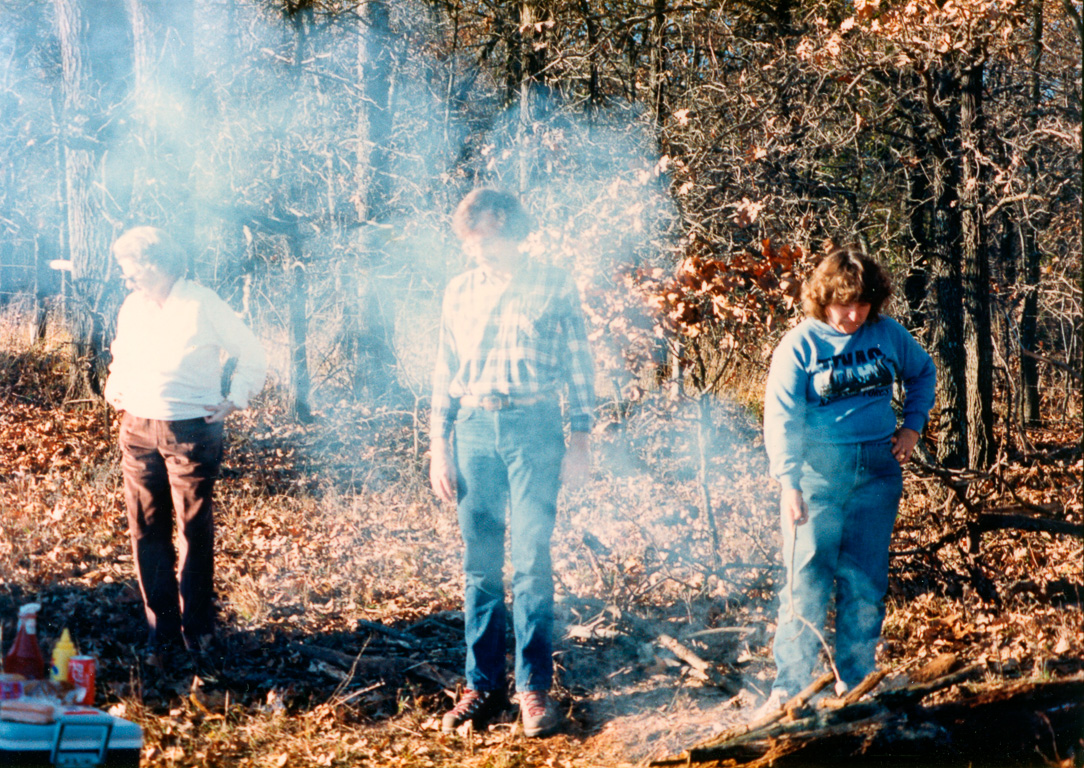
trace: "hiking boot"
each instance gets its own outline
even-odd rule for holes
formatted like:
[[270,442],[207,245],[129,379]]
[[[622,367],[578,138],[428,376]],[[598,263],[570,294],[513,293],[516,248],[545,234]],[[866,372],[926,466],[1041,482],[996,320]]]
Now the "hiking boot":
[[548,735],[558,728],[559,720],[556,705],[546,691],[524,691],[519,694],[519,702],[524,733],[529,737],[538,737]]
[[443,715],[441,723],[442,731],[447,734],[454,733],[460,726],[469,721],[476,731],[484,730],[501,712],[507,704],[507,698],[503,690],[478,691],[470,689],[465,689],[456,705]]

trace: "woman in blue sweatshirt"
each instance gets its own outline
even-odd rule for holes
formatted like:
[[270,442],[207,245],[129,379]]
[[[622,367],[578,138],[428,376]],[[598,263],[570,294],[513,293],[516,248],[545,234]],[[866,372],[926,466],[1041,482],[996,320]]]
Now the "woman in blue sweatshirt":
[[[784,337],[773,355],[765,396],[764,432],[771,473],[781,484],[780,508],[787,579],[780,593],[780,609],[773,649],[778,674],[768,704],[774,707],[811,683],[819,651],[825,646],[823,630],[832,593],[835,588],[835,640],[832,656],[837,674],[837,692],[855,685],[875,669],[875,653],[885,613],[883,600],[887,587],[889,543],[902,491],[902,465],[909,461],[935,397],[935,370],[932,360],[903,326],[879,312],[893,291],[888,276],[878,264],[851,247],[830,252],[803,287],[803,307],[808,317]],[[897,385],[904,396],[902,424],[891,406]]]

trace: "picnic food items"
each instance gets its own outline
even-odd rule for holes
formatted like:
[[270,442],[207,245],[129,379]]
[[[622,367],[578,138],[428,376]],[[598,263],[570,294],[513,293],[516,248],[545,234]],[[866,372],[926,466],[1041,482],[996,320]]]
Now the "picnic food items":
[[23,692],[22,683],[23,679],[21,675],[6,673],[0,673],[0,701],[7,700],[17,699],[21,697]]
[[37,637],[37,616],[41,606],[36,603],[28,603],[19,609],[18,629],[15,639],[3,662],[3,671],[7,673],[19,674],[28,679],[37,680],[45,677],[45,663]]
[[0,701],[0,766],[60,766],[88,768],[139,768],[142,743],[142,730],[137,724],[89,707],[56,703],[47,698],[29,697],[16,702]]
[[80,766],[84,768],[139,768],[143,732],[138,725],[89,706],[94,703],[96,662],[94,657],[77,655],[69,630],[65,628],[53,649],[50,679],[43,679],[44,661],[37,637],[38,604],[30,604],[20,609],[18,635],[4,659],[6,671],[0,675],[0,765]]
[[55,682],[61,682],[69,679],[69,659],[76,654],[76,650],[70,636],[69,630],[65,627],[60,638],[54,647],[50,672],[50,679]]
[[69,679],[75,690],[75,703],[85,705],[93,705],[95,697],[96,662],[95,657],[84,655],[79,655],[70,657],[68,669]]
[[56,706],[53,702],[43,699],[25,697],[20,699],[0,701],[0,719],[16,722],[39,724],[46,724],[54,722]]

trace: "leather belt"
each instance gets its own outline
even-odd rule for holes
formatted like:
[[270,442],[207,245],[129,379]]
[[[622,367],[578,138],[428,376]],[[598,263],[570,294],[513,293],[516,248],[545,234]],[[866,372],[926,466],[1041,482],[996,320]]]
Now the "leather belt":
[[467,395],[459,398],[459,407],[478,408],[490,411],[494,411],[520,407],[526,407],[552,401],[553,397],[547,394],[517,396],[500,394],[488,394],[479,396]]

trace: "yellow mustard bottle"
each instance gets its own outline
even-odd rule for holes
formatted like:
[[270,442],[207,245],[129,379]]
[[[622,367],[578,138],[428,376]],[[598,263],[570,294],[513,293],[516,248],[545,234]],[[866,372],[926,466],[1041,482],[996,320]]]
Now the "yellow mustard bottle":
[[55,682],[68,681],[68,676],[69,659],[77,653],[68,629],[64,628],[61,636],[54,647],[52,655],[50,674],[50,679]]

